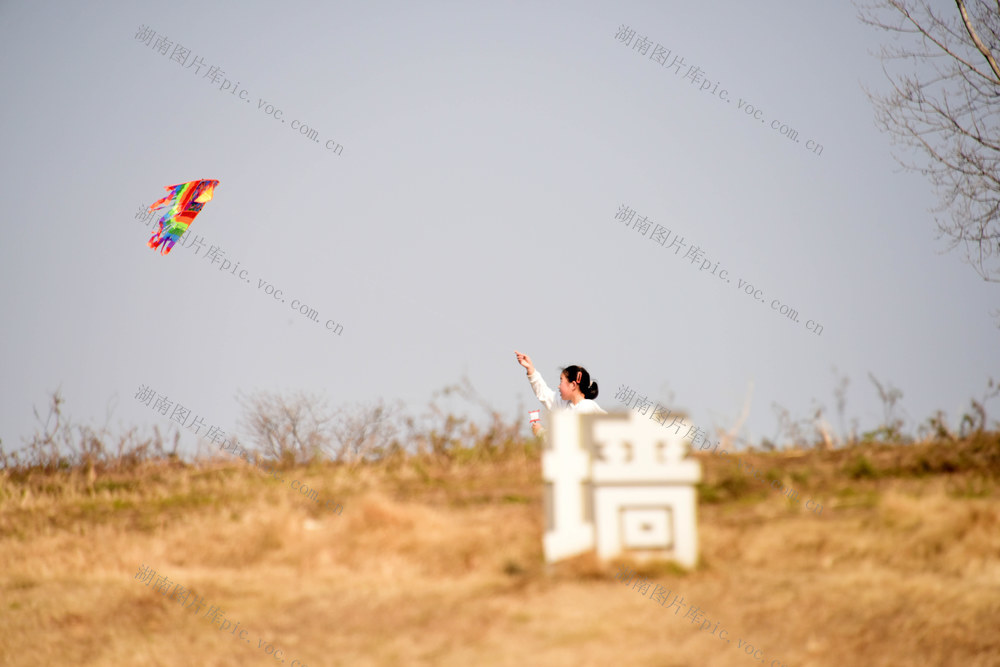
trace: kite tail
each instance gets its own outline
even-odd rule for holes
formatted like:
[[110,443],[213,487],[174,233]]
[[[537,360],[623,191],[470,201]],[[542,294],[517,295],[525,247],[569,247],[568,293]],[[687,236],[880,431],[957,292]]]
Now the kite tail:
[[171,213],[167,213],[158,221],[158,226],[154,231],[148,243],[149,247],[155,250],[159,249],[162,255],[168,254],[177,240],[178,236],[173,229],[173,221],[169,219]]
[[162,255],[168,255],[175,243],[174,240],[166,236],[162,237],[157,236],[151,239],[148,243],[149,247],[155,250],[159,250]]

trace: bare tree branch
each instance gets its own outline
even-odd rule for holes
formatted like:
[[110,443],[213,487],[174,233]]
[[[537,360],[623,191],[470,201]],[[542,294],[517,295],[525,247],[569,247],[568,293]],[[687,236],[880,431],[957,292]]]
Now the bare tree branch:
[[999,81],[1000,79],[1000,67],[990,51],[980,39],[971,23],[965,6],[962,0],[955,0],[960,12],[963,22],[974,44],[987,61]]
[[[946,240],[947,251],[963,244],[966,260],[985,281],[1000,282],[1000,71],[995,54],[1000,53],[1000,0],[996,8],[984,1],[957,0],[953,16],[937,13],[926,0],[876,0],[873,4],[858,7],[861,22],[903,39],[882,47],[880,57],[891,88],[887,95],[865,90],[875,107],[876,125],[897,143],[913,147],[923,154],[922,160],[895,154],[897,161],[906,169],[919,172],[930,180],[940,200],[933,213],[948,212],[948,217],[935,217],[939,238]],[[899,68],[914,62],[919,63],[916,72],[909,73]],[[989,68],[976,67],[983,57]]]

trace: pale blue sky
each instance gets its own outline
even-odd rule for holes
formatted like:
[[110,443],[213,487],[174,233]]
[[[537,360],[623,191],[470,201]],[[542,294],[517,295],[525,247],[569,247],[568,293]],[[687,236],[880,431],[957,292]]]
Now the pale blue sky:
[[[886,87],[874,50],[883,37],[858,23],[850,3],[680,3],[628,2],[472,3],[66,3],[17,1],[0,4],[1,188],[6,213],[0,255],[5,343],[0,358],[0,436],[9,450],[29,434],[50,390],[61,386],[74,419],[102,423],[109,401],[116,403],[113,423],[169,425],[132,397],[144,383],[230,432],[238,428],[237,390],[322,390],[334,404],[400,399],[422,411],[433,391],[466,375],[504,413],[536,406],[513,349],[529,353],[552,387],[562,365],[584,364],[600,384],[599,404],[613,410],[619,384],[674,401],[700,425],[728,425],[738,415],[750,380],[756,385],[745,435],[755,440],[774,433],[773,401],[804,417],[814,397],[832,409],[833,365],[852,379],[846,413],[871,429],[882,414],[868,371],[902,389],[905,413],[922,420],[940,407],[956,419],[997,368],[996,291],[934,239],[933,194],[923,177],[899,171],[861,87]],[[191,227],[249,273],[247,284],[180,247],[164,258],[145,246],[150,231],[133,217],[174,182],[218,178],[217,193]],[[684,237],[729,271],[729,285],[613,219],[622,203]],[[673,51],[729,92],[727,104],[613,38],[622,23]],[[245,102],[135,39],[140,24],[182,44],[248,92]],[[768,308],[773,298],[798,308],[801,324],[792,324]],[[319,325],[290,310],[294,298],[320,311]],[[799,145],[768,128],[775,118],[799,131]],[[291,130],[292,119],[316,128],[319,144]],[[261,278],[283,290],[284,304],[257,289]],[[763,303],[737,290],[738,278],[763,291]],[[762,110],[763,123],[737,108],[742,98]],[[257,109],[261,102],[281,108],[283,123]],[[343,324],[342,337],[322,330],[327,318]],[[822,156],[804,149],[807,138],[823,144]],[[344,146],[340,157],[322,147],[330,139]],[[820,337],[805,329],[807,318],[822,323]]]

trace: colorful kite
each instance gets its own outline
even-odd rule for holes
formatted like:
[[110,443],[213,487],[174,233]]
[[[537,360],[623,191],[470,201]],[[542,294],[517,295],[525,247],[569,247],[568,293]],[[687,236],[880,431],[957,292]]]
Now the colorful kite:
[[154,250],[159,249],[162,255],[168,254],[176,242],[186,231],[205,203],[212,199],[218,180],[203,179],[165,187],[170,193],[149,207],[149,212],[169,205],[168,210],[161,218],[148,244]]

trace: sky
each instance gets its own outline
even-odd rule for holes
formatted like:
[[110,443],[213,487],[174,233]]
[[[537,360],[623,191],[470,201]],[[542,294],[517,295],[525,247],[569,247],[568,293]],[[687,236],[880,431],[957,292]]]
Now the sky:
[[[57,388],[74,422],[170,427],[170,420],[135,398],[144,386],[231,434],[243,435],[238,393],[318,391],[336,407],[399,400],[412,412],[424,410],[434,391],[467,377],[482,397],[513,420],[537,405],[513,350],[528,353],[553,388],[564,365],[584,365],[599,384],[602,408],[625,409],[615,396],[623,387],[682,410],[706,430],[732,426],[753,388],[742,436],[754,441],[776,435],[775,403],[804,418],[818,400],[838,428],[833,395],[837,375],[850,378],[845,415],[863,430],[879,426],[883,409],[868,374],[899,388],[908,431],[940,408],[955,422],[997,373],[996,291],[935,237],[935,194],[922,176],[899,168],[890,139],[877,129],[865,90],[888,87],[875,51],[886,37],[861,24],[851,3],[707,3],[656,2],[72,3],[9,1],[0,3],[0,146],[0,195],[5,203],[0,268],[4,344],[0,353],[0,438],[8,452],[24,443]],[[174,183],[218,178],[215,196],[192,224],[190,244],[163,256],[146,246],[153,226],[136,217]],[[780,314],[782,304],[797,309],[798,323]],[[195,437],[183,429],[182,447],[193,450]]]

